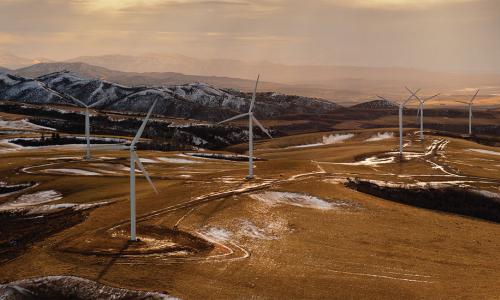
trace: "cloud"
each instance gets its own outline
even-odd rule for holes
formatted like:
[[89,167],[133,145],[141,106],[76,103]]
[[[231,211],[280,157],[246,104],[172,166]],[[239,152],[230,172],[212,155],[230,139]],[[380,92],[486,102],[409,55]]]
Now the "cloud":
[[79,0],[72,3],[84,9],[92,12],[111,13],[123,12],[130,13],[142,13],[147,12],[154,13],[156,9],[169,8],[171,9],[182,8],[194,9],[199,8],[217,8],[235,6],[251,6],[253,2],[251,1],[237,0]]
[[18,42],[18,37],[17,39],[15,35],[8,33],[0,32],[0,45],[6,45],[13,44],[17,42]]
[[176,52],[197,57],[218,57],[248,60],[264,60],[294,64],[315,64],[377,66],[403,66],[438,69],[455,68],[500,70],[500,38],[500,0],[247,0],[14,0],[0,0],[0,43],[2,49],[28,57],[45,56],[54,59],[67,59],[75,56],[117,53],[124,54],[138,54],[144,52]]
[[445,5],[457,4],[471,2],[476,2],[481,0],[326,0],[330,3],[354,7],[363,8],[386,9],[428,9],[436,6]]

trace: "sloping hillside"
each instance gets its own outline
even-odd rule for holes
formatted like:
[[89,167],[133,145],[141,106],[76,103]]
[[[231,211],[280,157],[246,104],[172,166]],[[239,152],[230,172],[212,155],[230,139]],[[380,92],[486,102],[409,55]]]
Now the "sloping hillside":
[[[29,79],[19,76],[4,74],[0,82],[0,98],[10,100],[33,103],[46,103],[63,104],[72,103],[66,95],[75,97],[88,105],[95,104],[97,109],[102,109],[132,113],[145,112],[155,100],[159,100],[154,112],[159,115],[213,121],[219,121],[224,118],[248,111],[250,99],[250,94],[230,89],[220,89],[204,83],[192,83],[180,85],[169,85],[154,87],[139,86],[133,87],[122,85],[99,79],[86,78],[66,71],[43,75],[33,79]],[[325,100],[271,93],[258,93],[255,112],[257,116],[264,118],[288,114],[306,114],[327,113],[339,108],[337,104]]]
[[390,101],[379,99],[381,100],[376,100],[365,102],[351,106],[351,108],[356,109],[397,109],[398,107],[399,106],[395,103]]

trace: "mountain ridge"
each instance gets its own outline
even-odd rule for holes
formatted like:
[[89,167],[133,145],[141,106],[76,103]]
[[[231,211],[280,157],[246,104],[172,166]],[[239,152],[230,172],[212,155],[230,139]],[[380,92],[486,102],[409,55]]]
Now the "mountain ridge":
[[350,82],[365,81],[403,81],[409,84],[419,84],[423,87],[432,86],[434,80],[453,81],[470,81],[480,79],[481,81],[496,82],[492,79],[488,81],[487,77],[500,78],[500,74],[469,74],[452,71],[437,71],[403,67],[373,67],[334,65],[290,65],[268,62],[248,62],[232,59],[200,59],[178,54],[166,54],[151,53],[139,55],[117,55],[111,54],[100,56],[82,56],[74,58],[67,61],[78,61],[122,71],[142,72],[147,71],[167,71],[201,75],[212,75],[251,79],[258,73],[266,74],[267,80],[278,83],[298,85],[321,84],[334,84],[338,81]]
[[8,69],[16,69],[24,67],[43,62],[48,62],[51,60],[44,58],[27,58],[19,56],[13,54],[8,52],[0,51],[0,66],[1,66]]
[[379,99],[375,100],[374,100],[363,102],[352,106],[349,108],[358,109],[396,109],[399,107],[398,106],[395,102]]
[[[178,85],[149,86],[127,86],[96,78],[86,78],[68,71],[59,71],[43,75],[33,79],[5,73],[0,74],[0,99],[11,100],[22,102],[45,104],[73,104],[68,95],[75,97],[87,105],[96,104],[97,109],[135,113],[145,113],[154,101],[159,100],[154,112],[156,114],[169,117],[177,117],[210,121],[219,121],[225,118],[248,111],[251,94],[234,90],[217,88],[204,83],[193,83]],[[258,93],[255,114],[263,118],[267,118],[289,114],[303,114],[326,113],[341,107],[335,103],[320,99],[271,93]]]

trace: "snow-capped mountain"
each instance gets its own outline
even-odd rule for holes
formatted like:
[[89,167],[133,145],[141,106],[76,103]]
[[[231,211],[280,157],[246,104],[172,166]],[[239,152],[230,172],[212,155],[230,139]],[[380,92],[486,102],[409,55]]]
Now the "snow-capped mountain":
[[[70,95],[89,105],[97,103],[96,108],[124,112],[145,112],[155,100],[159,100],[153,113],[160,115],[205,120],[216,121],[248,110],[251,94],[241,92],[229,89],[221,89],[202,83],[195,83],[155,87],[140,86],[136,87],[131,87],[110,82],[105,80],[85,78],[66,71],[47,74],[34,79],[30,79],[3,73],[0,78],[0,99],[14,100],[23,102],[64,104],[72,103],[66,95]],[[265,118],[288,114],[327,113],[339,107],[337,104],[319,99],[270,93],[259,93],[257,97],[256,113],[258,117]]]
[[390,101],[379,99],[381,100],[375,100],[357,104],[351,107],[351,108],[360,109],[397,109],[398,107],[399,106],[395,103]]
[[66,104],[70,102],[68,99],[66,99],[60,94],[51,90],[42,82],[36,80],[23,78],[23,77],[13,75],[6,73],[0,73],[0,99],[12,100],[31,99],[39,103],[45,103]]
[[269,117],[276,117],[285,114],[306,114],[310,113],[317,114],[327,113],[342,107],[342,106],[327,100],[291,95],[279,94],[281,93],[266,92],[268,93],[258,93],[256,99],[257,103],[262,102],[267,105],[259,105],[255,107],[255,113]]

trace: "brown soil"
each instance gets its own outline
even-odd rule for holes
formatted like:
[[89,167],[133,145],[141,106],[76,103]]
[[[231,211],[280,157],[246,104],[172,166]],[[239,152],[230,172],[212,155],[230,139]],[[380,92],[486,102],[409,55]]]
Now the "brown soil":
[[137,227],[138,233],[138,240],[134,242],[129,240],[129,236],[128,227],[124,226],[116,228],[94,232],[85,235],[70,239],[59,244],[57,248],[61,251],[72,253],[77,253],[87,255],[102,255],[106,256],[127,255],[140,255],[164,253],[172,253],[176,254],[181,252],[185,256],[207,253],[214,248],[213,244],[205,240],[190,233],[164,227],[151,225],[141,225]]
[[20,255],[31,245],[67,228],[75,225],[85,220],[87,213],[79,211],[74,211],[70,209],[66,209],[55,213],[40,215],[27,215],[23,212],[0,212],[0,263],[3,263]]

